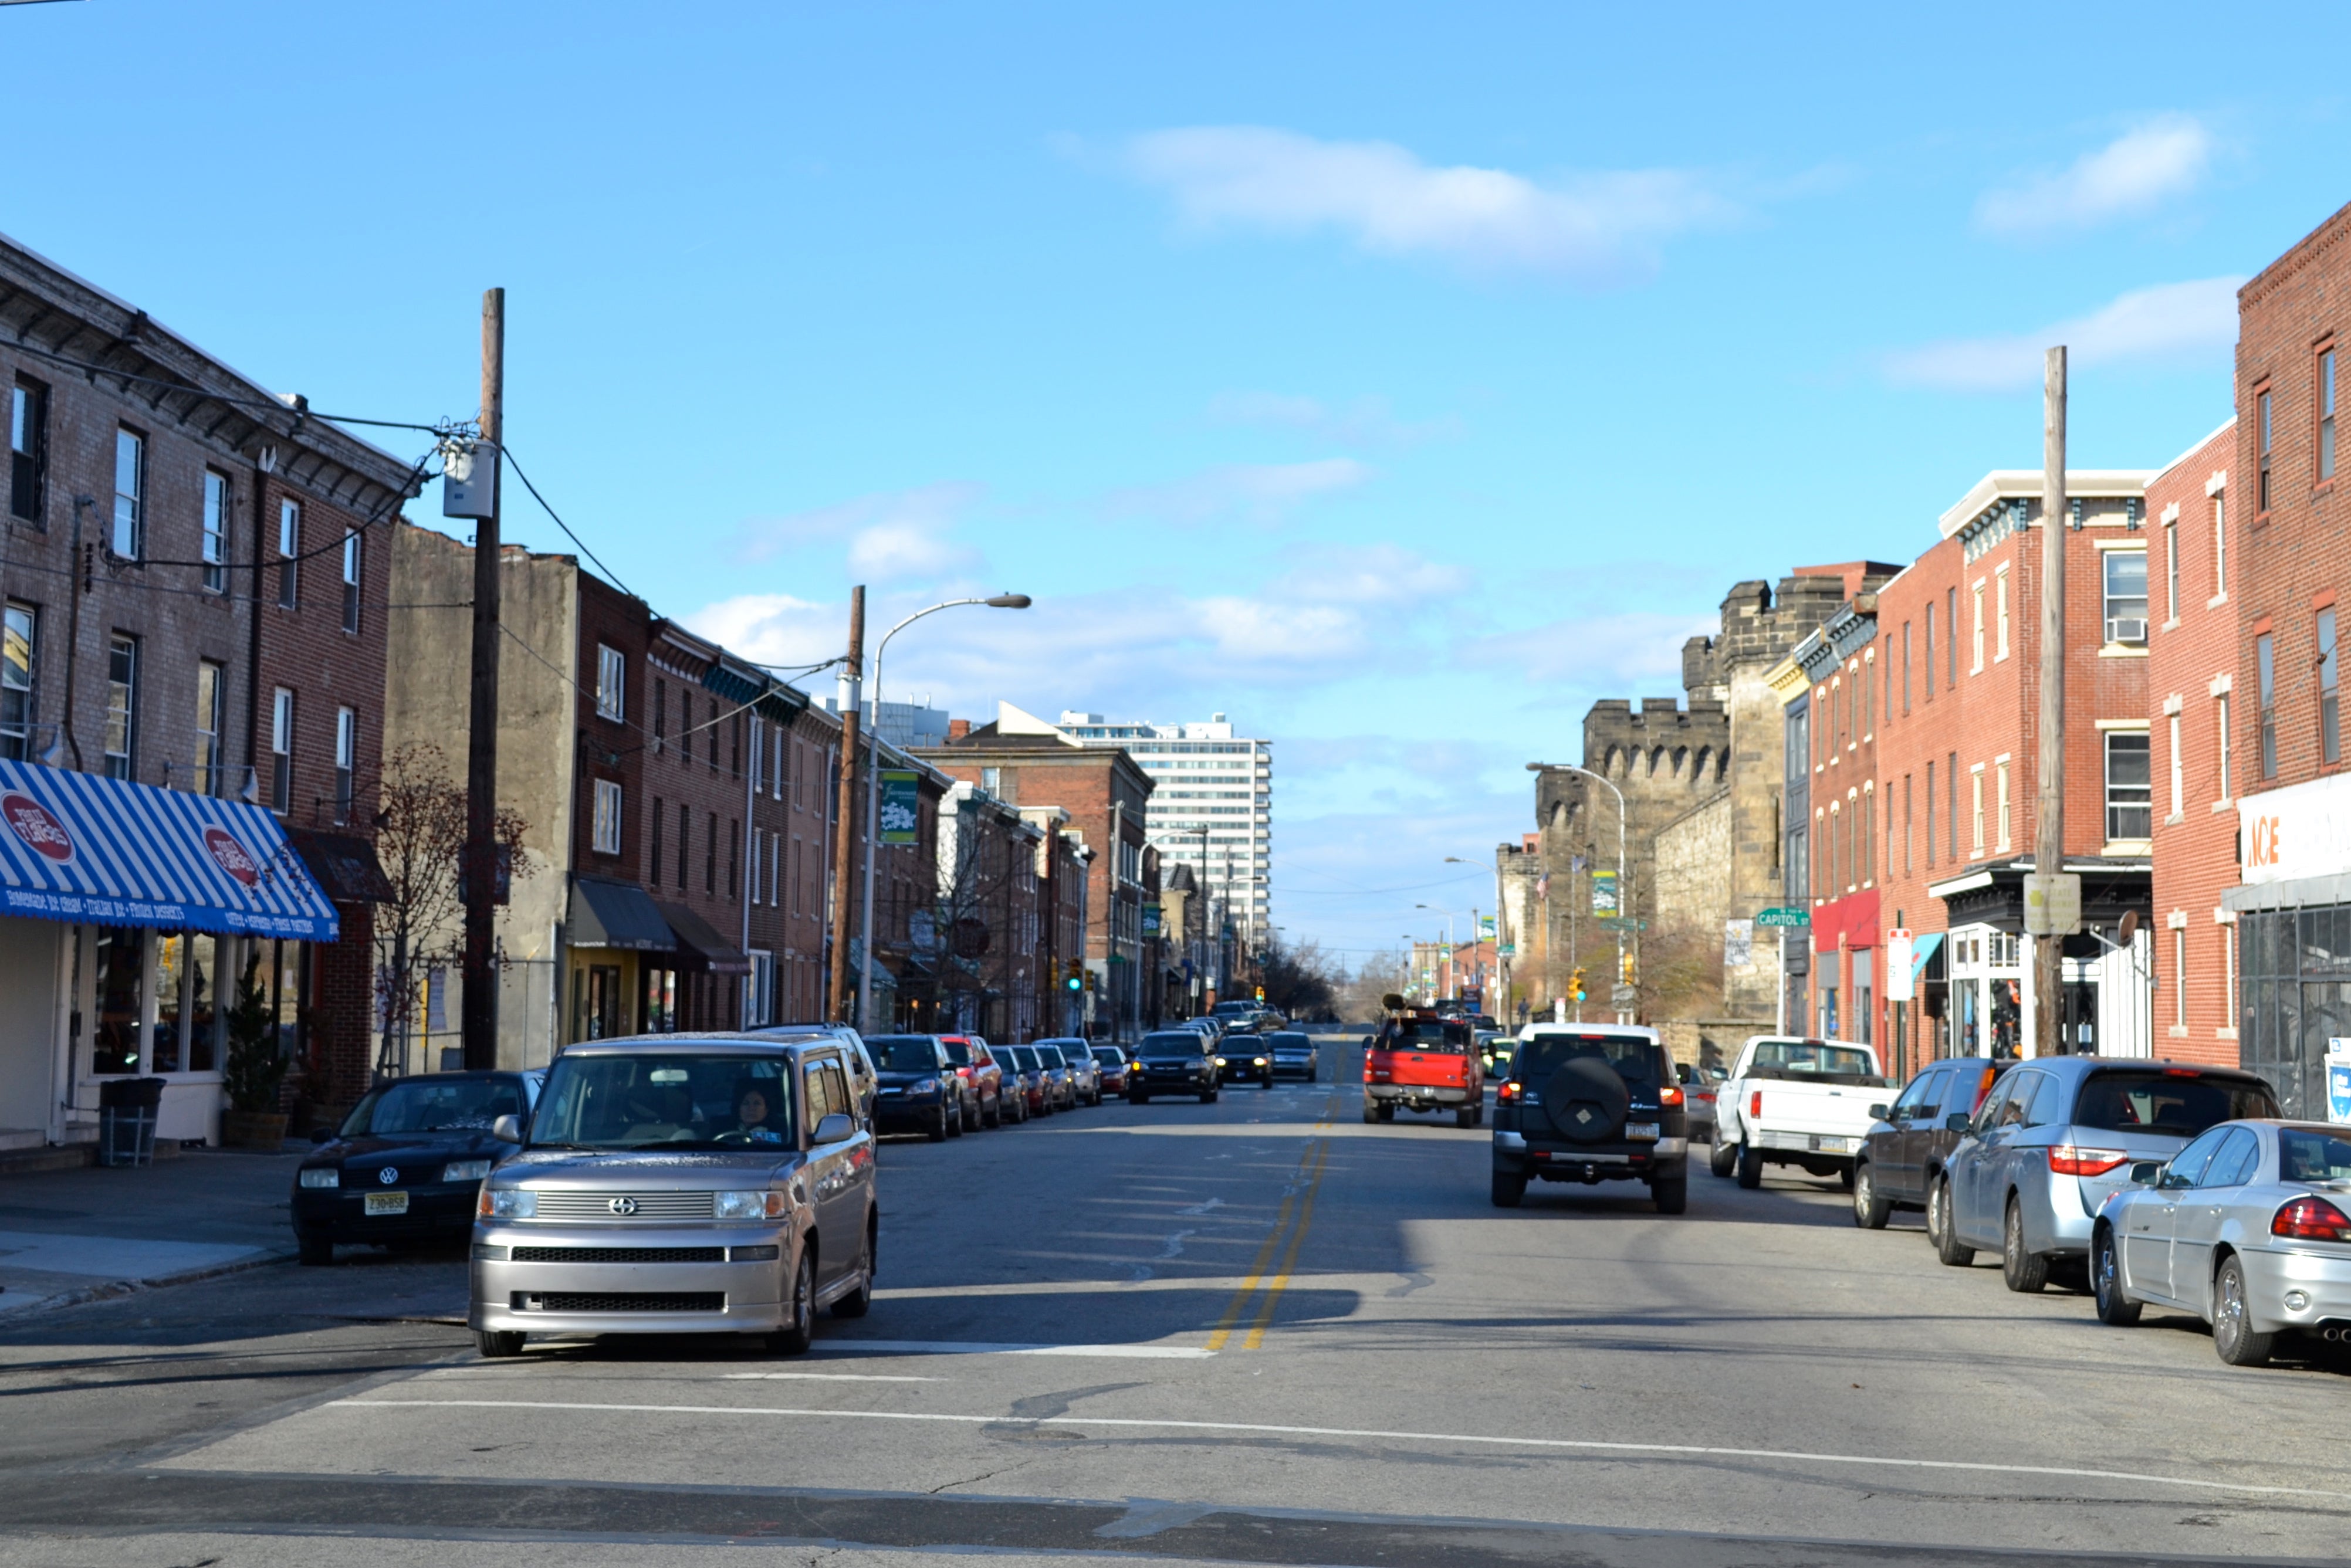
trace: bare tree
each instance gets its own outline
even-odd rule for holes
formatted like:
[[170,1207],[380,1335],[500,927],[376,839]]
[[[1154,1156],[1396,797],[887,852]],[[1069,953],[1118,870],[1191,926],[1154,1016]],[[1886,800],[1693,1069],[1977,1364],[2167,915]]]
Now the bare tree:
[[[378,1073],[403,1071],[421,977],[431,968],[454,964],[461,940],[462,863],[466,837],[466,796],[438,747],[425,741],[402,747],[385,758],[381,780],[375,850],[392,896],[381,904],[376,925],[378,1010],[384,1036]],[[502,806],[496,812],[495,835],[503,871],[510,877],[528,877],[534,868],[521,852],[528,825],[519,813]]]

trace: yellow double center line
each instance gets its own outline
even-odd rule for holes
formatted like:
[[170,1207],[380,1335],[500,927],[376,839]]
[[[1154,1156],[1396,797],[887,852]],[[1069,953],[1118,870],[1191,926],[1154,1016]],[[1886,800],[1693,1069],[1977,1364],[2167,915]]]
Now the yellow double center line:
[[[1226,1348],[1236,1327],[1261,1284],[1265,1286],[1262,1302],[1240,1348],[1258,1350],[1294,1271],[1305,1234],[1311,1224],[1315,1199],[1327,1165],[1331,1113],[1327,1107],[1322,1120],[1314,1124],[1317,1136],[1303,1149],[1295,1179],[1283,1199],[1274,1225],[1252,1263],[1250,1270],[1208,1337],[1206,1347],[1212,1352]],[[1281,1256],[1279,1269],[1268,1283],[1267,1272],[1278,1252]]]

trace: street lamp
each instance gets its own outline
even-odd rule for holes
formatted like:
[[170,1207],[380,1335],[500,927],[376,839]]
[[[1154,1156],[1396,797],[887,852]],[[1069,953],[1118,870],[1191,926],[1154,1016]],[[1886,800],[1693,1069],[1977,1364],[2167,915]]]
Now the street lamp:
[[1025,594],[1003,593],[992,596],[963,598],[942,602],[919,611],[897,622],[880,640],[873,655],[872,707],[874,721],[869,735],[861,928],[863,959],[859,967],[857,1018],[860,1030],[870,1030],[871,980],[872,959],[876,821],[878,808],[878,773],[873,748],[879,738],[883,658],[891,639],[914,622],[948,608],[974,605],[1010,609],[1029,609],[1033,601]]
[[[1619,852],[1617,873],[1617,918],[1625,919],[1628,900],[1625,852],[1625,830],[1626,804],[1621,789],[1603,775],[1578,765],[1531,762],[1526,765],[1528,770],[1539,773],[1550,769],[1570,771],[1594,780],[1608,788],[1616,798],[1619,807]],[[1618,965],[1618,983],[1622,983],[1624,975],[1625,927],[1617,926]],[[1624,1009],[1618,1010],[1618,1022],[1627,1021]]]

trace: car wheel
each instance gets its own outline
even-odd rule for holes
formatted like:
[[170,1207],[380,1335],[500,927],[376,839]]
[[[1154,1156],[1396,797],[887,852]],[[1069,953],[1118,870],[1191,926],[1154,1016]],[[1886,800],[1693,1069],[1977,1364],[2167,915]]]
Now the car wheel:
[[1363,1108],[1362,1120],[1366,1124],[1375,1124],[1379,1119],[1377,1107],[1372,1103],[1366,1103]]
[[1949,1184],[1947,1177],[1937,1177],[1929,1190],[1927,1223],[1928,1232],[1939,1261],[1948,1266],[1965,1267],[1972,1264],[1976,1249],[1961,1243],[1957,1235]]
[[983,1128],[991,1129],[1000,1128],[1003,1124],[1003,1110],[1000,1093],[987,1107],[984,1108],[981,1122]]
[[331,1237],[319,1237],[298,1235],[298,1258],[300,1265],[314,1267],[331,1265],[335,1260],[335,1246]]
[[526,1337],[525,1333],[507,1331],[478,1331],[475,1335],[479,1354],[485,1358],[505,1358],[519,1355],[523,1352]]
[[934,1143],[944,1142],[949,1135],[949,1121],[946,1111],[943,1106],[938,1113],[935,1124],[927,1130],[927,1138]]
[[864,1258],[861,1260],[856,1289],[833,1301],[830,1310],[834,1318],[853,1319],[866,1317],[871,1308],[874,1266],[876,1236],[874,1221],[869,1218],[864,1244]]
[[2233,1255],[2223,1260],[2215,1278],[2213,1326],[2215,1351],[2223,1362],[2234,1366],[2260,1366],[2270,1361],[2277,1335],[2256,1332],[2252,1328],[2246,1284],[2241,1260]]
[[768,1335],[768,1347],[778,1354],[794,1355],[807,1352],[812,1341],[812,1304],[814,1291],[814,1249],[812,1241],[802,1241],[792,1283],[787,1323]]
[[1751,1144],[1743,1144],[1738,1146],[1735,1167],[1736,1183],[1740,1187],[1747,1189],[1760,1188],[1761,1179],[1762,1163],[1759,1148]]
[[1526,1192],[1527,1179],[1523,1175],[1514,1176],[1497,1171],[1492,1175],[1491,1199],[1493,1206],[1498,1207],[1513,1208],[1520,1207]]
[[1384,1124],[1394,1124],[1397,1108],[1392,1103],[1382,1103],[1377,1108],[1377,1120]]
[[2045,1255],[2031,1253],[2026,1249],[2021,1205],[2012,1196],[2006,1209],[2002,1233],[2002,1270],[2004,1282],[2011,1291],[2022,1293],[2036,1293],[2042,1291],[2048,1282],[2049,1260]]
[[1852,1166],[1846,1166],[1837,1172],[1842,1187],[1848,1192],[1854,1191],[1856,1178],[1855,1168]]
[[1711,1174],[1719,1178],[1727,1178],[1732,1176],[1739,1145],[1718,1142],[1709,1148],[1708,1164]]
[[947,1135],[951,1138],[960,1138],[965,1132],[967,1114],[967,1108],[959,1104],[953,1117],[947,1124]]
[[1853,1211],[1855,1225],[1864,1228],[1883,1229],[1888,1222],[1892,1208],[1891,1202],[1880,1197],[1876,1186],[1873,1169],[1866,1162],[1861,1162],[1852,1173]]
[[1475,1125],[1475,1113],[1473,1108],[1464,1105],[1456,1110],[1456,1124],[1458,1128],[1467,1129]]
[[1686,1212],[1687,1198],[1687,1174],[1671,1177],[1660,1177],[1651,1184],[1654,1201],[1657,1213],[1668,1215],[1678,1215]]
[[2111,1228],[2101,1226],[2094,1239],[2091,1264],[2091,1281],[2098,1319],[2112,1326],[2130,1326],[2139,1322],[2143,1304],[2128,1297],[2121,1288],[2118,1248]]

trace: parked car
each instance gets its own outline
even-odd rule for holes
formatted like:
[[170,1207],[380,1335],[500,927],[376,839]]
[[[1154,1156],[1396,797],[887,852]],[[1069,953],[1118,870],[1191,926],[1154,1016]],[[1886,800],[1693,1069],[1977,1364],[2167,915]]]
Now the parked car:
[[2000,1248],[2004,1282],[2014,1291],[2038,1291],[2045,1287],[2053,1263],[2086,1259],[2095,1217],[2105,1201],[2126,1184],[2133,1163],[2170,1160],[2193,1139],[2223,1121],[2277,1117],[2278,1104],[2266,1081],[2241,1070],[2157,1061],[2057,1056],[2023,1062],[2001,1077],[1971,1119],[1928,1197],[1928,1229],[1942,1261],[1956,1266],[1970,1263],[1978,1249]]
[[1000,1121],[1019,1124],[1040,1113],[1042,1098],[1040,1072],[1032,1069],[1024,1069],[1016,1054],[1007,1047],[989,1047],[990,1055],[1000,1072]]
[[1684,1092],[1690,1138],[1694,1141],[1713,1141],[1716,1133],[1718,1095],[1729,1074],[1723,1068],[1678,1064],[1677,1070]]
[[2286,1334],[2312,1335],[2337,1344],[2351,1337],[2351,1218],[2343,1204],[2351,1176],[2351,1127],[2254,1120],[2226,1123],[2209,1130],[2164,1164],[2135,1162],[2128,1185],[2105,1200],[2094,1225],[2090,1269],[2098,1317],[2115,1327],[2136,1323],[2147,1303],[2176,1307],[2210,1323],[2216,1354],[2231,1365],[2263,1365]]
[[1100,1091],[1104,1095],[1124,1095],[1130,1087],[1131,1061],[1123,1048],[1114,1045],[1093,1045],[1090,1049],[1098,1065]]
[[1218,1085],[1213,1055],[1199,1030],[1181,1029],[1149,1032],[1142,1038],[1129,1081],[1128,1098],[1133,1104],[1145,1103],[1153,1095],[1176,1093],[1196,1095],[1204,1103],[1217,1100]]
[[1272,1055],[1272,1071],[1276,1076],[1296,1075],[1311,1083],[1319,1081],[1319,1055],[1311,1036],[1301,1031],[1285,1030],[1274,1031],[1264,1037],[1263,1042]]
[[1870,1110],[1888,1086],[1877,1054],[1871,1046],[1839,1040],[1757,1035],[1748,1040],[1718,1094],[1709,1168],[1717,1176],[1735,1175],[1740,1187],[1758,1187],[1765,1164],[1798,1166],[1813,1176],[1836,1176],[1850,1187],[1859,1150],[1876,1119]]
[[875,1133],[920,1132],[937,1143],[949,1136],[949,1121],[961,1119],[955,1065],[937,1037],[929,1035],[875,1036],[863,1041],[877,1068],[879,1085],[873,1125]]
[[1058,1051],[1032,1043],[1015,1048],[1024,1068],[1034,1067],[1044,1087],[1048,1112],[1076,1109],[1078,1101],[1074,1073]]
[[1000,1126],[1003,1115],[1003,1075],[983,1037],[950,1034],[938,1037],[956,1066],[959,1090],[959,1113],[948,1135],[958,1136],[967,1128]]
[[1684,1097],[1668,1052],[1656,1030],[1634,1026],[1528,1025],[1511,1061],[1509,1078],[1498,1087],[1492,1149],[1492,1204],[1513,1208],[1522,1204],[1529,1180],[1569,1181],[1641,1180],[1649,1186],[1657,1212],[1677,1215],[1686,1210],[1687,1138]]
[[493,1134],[523,1145],[481,1185],[471,1252],[468,1322],[485,1357],[519,1354],[529,1333],[766,1333],[771,1348],[790,1354],[808,1348],[817,1309],[858,1318],[870,1309],[876,1230],[874,1138],[857,1120],[845,1046],[834,1040],[775,1040],[747,1036],[663,1036],[575,1043],[555,1061],[526,1136],[518,1117],[500,1117]]
[[1890,1106],[1872,1105],[1878,1119],[1866,1136],[1856,1166],[1852,1206],[1856,1225],[1881,1229],[1896,1209],[1924,1210],[1933,1186],[1964,1134],[1950,1124],[1955,1112],[1970,1121],[1999,1077],[2011,1063],[1982,1056],[1934,1061],[1916,1074]]
[[1101,1069],[1087,1043],[1082,1040],[1063,1037],[1040,1040],[1034,1043],[1041,1055],[1059,1057],[1069,1068],[1075,1094],[1075,1103],[1100,1106],[1103,1097]]
[[301,1264],[329,1264],[340,1243],[390,1246],[460,1240],[471,1231],[477,1191],[496,1165],[514,1153],[519,1140],[497,1135],[496,1123],[507,1115],[527,1122],[545,1076],[543,1071],[487,1071],[433,1073],[398,1080],[365,1094],[333,1134],[324,1134],[296,1171],[289,1207]]
[[878,1090],[877,1070],[859,1030],[845,1024],[818,1022],[775,1025],[749,1032],[758,1035],[782,1038],[829,1038],[843,1045],[850,1053],[844,1060],[851,1072],[861,1119],[870,1121],[873,1113]]
[[1041,1060],[1031,1048],[999,1046],[992,1048],[1008,1073],[1016,1071],[1025,1103],[1024,1116],[1050,1115],[1057,1106],[1061,1094]]

